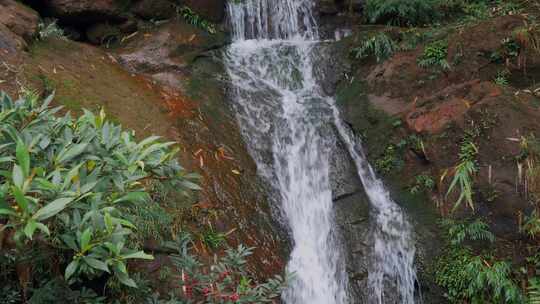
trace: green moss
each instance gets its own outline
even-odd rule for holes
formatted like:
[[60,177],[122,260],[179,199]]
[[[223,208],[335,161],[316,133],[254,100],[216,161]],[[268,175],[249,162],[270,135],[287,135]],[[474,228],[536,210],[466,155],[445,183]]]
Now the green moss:
[[363,81],[355,79],[351,82],[347,81],[342,82],[338,87],[337,96],[337,103],[341,108],[347,122],[352,125],[355,132],[361,135],[369,155],[371,159],[380,157],[385,154],[387,147],[391,144],[394,137],[394,127],[395,119],[384,112],[372,106],[366,94],[367,87]]

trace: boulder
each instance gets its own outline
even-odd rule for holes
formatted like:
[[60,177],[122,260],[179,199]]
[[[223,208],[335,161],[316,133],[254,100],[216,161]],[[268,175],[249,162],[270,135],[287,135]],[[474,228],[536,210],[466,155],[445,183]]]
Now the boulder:
[[21,37],[16,35],[9,29],[4,25],[0,22],[0,59],[8,56],[12,56],[22,50],[26,47],[26,43]]
[[0,23],[13,33],[23,38],[27,41],[31,40],[37,31],[39,19],[39,15],[32,9],[20,3],[13,0],[0,0]]
[[192,9],[196,13],[207,20],[215,23],[219,23],[224,20],[225,14],[225,0],[185,0],[183,3]]
[[176,12],[175,4],[170,1],[166,0],[142,0],[133,5],[132,12],[141,18],[149,20],[154,19],[160,20],[164,19],[168,19],[175,16]]
[[61,21],[68,24],[85,25],[96,23],[102,21],[120,21],[125,20],[125,5],[122,5],[122,1],[112,0],[43,0],[47,9],[52,16],[57,18]]

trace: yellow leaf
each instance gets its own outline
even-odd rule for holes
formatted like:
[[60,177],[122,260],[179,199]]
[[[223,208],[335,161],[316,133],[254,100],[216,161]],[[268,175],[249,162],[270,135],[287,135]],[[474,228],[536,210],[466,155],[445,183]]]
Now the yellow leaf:
[[242,174],[239,172],[241,171],[236,170],[232,170],[232,173],[238,175]]

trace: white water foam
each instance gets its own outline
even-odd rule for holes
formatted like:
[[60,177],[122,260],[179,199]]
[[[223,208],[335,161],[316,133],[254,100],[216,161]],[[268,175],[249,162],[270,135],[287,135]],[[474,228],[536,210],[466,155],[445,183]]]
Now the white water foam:
[[286,270],[295,273],[295,279],[281,297],[284,302],[290,304],[344,304],[350,302],[345,264],[336,232],[329,174],[330,142],[322,130],[329,122],[334,124],[357,166],[358,172],[370,200],[375,221],[373,236],[374,247],[369,272],[370,303],[385,303],[384,295],[385,285],[390,284],[399,295],[400,303],[414,304],[414,285],[416,278],[413,265],[414,255],[414,245],[411,235],[411,228],[400,208],[391,199],[388,193],[367,162],[359,142],[341,120],[333,99],[324,94],[313,73],[313,50],[319,38],[311,0],[248,0],[229,2],[228,10],[234,41],[225,55],[226,66],[233,85],[233,100],[238,120],[252,156],[256,162],[260,173],[277,191],[280,197],[282,214],[291,232],[293,248]]

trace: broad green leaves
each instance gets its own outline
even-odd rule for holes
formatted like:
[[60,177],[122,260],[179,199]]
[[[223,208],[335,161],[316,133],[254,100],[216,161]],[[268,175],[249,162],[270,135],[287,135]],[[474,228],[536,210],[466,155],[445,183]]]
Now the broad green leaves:
[[72,257],[65,271],[65,278],[71,283],[94,278],[104,273],[111,273],[123,284],[134,287],[135,283],[129,276],[126,265],[126,259],[153,259],[151,255],[129,248],[127,239],[139,230],[119,208],[134,208],[154,203],[147,186],[157,182],[166,189],[187,192],[200,189],[194,181],[196,176],[187,174],[176,160],[177,149],[172,149],[173,143],[163,143],[156,135],[139,142],[135,141],[133,132],[124,130],[119,126],[107,121],[103,110],[97,116],[88,111],[75,120],[69,113],[60,117],[56,115],[60,108],[52,109],[48,107],[52,100],[52,95],[39,106],[36,96],[13,101],[4,94],[0,94],[0,219],[8,221],[3,229],[12,229],[15,241],[22,250],[40,235],[40,241],[51,242],[51,247],[57,247],[58,243],[63,243],[57,254]]

